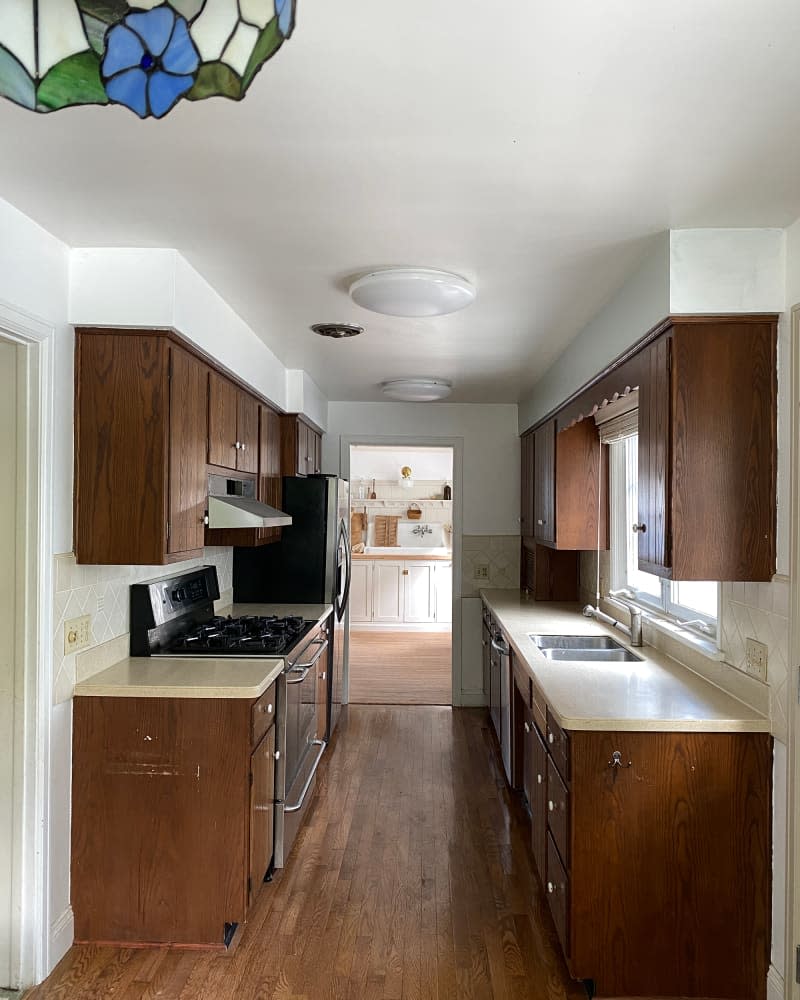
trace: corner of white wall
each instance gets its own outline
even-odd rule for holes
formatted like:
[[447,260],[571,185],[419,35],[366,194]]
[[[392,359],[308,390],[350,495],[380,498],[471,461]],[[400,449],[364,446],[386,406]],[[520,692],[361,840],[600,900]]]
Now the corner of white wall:
[[69,255],[69,294],[68,321],[74,325],[98,325],[135,328],[140,327],[171,328],[174,320],[175,272],[178,253],[173,249],[137,248],[73,248]]
[[286,410],[291,413],[301,413],[305,417],[321,431],[326,432],[328,425],[328,412],[329,402],[317,385],[303,369],[286,369]]
[[670,231],[670,313],[677,314],[782,312],[785,306],[786,240],[785,231],[781,229],[687,229]]

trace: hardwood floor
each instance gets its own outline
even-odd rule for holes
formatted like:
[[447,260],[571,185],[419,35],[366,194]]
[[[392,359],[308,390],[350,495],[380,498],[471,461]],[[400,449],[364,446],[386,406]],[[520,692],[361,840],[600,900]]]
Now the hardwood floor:
[[423,632],[363,630],[351,630],[349,652],[350,702],[354,704],[421,705],[452,705],[452,637],[450,632]]
[[568,980],[542,890],[533,874],[521,808],[507,790],[485,710],[426,707],[349,706],[320,769],[315,801],[286,868],[261,892],[237,948],[229,955],[192,951],[74,947],[46,982],[28,994],[26,1000],[319,1000],[560,1000],[587,997],[583,987]]

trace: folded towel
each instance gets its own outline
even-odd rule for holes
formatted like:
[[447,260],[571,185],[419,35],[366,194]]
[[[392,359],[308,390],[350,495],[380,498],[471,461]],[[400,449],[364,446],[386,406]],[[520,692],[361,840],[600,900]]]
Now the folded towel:
[[365,549],[365,545],[363,542],[359,542],[352,545],[350,550],[354,553],[364,553]]
[[379,515],[375,517],[375,546],[382,547],[397,546],[397,525],[399,520],[399,516],[387,516]]
[[354,546],[360,543],[364,542],[364,534],[366,530],[367,522],[366,514],[362,512],[353,512],[351,515],[351,544]]

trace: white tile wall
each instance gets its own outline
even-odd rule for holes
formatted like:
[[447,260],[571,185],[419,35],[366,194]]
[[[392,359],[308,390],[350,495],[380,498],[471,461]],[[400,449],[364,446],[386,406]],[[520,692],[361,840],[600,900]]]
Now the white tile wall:
[[78,672],[77,657],[84,657],[80,677],[89,676],[86,665],[92,662],[85,650],[77,654],[64,655],[64,621],[87,614],[92,615],[92,634],[91,649],[126,635],[129,630],[129,584],[157,578],[173,572],[178,573],[195,566],[213,564],[217,569],[221,594],[232,587],[232,548],[205,548],[203,558],[165,566],[89,566],[76,564],[73,552],[55,555],[54,576],[55,582],[53,652],[54,680],[54,704],[71,699]]
[[[478,597],[481,588],[518,588],[520,569],[520,539],[518,535],[463,535],[462,540],[462,587],[461,596],[467,598]],[[477,579],[475,575],[478,566],[488,566],[489,579]]]

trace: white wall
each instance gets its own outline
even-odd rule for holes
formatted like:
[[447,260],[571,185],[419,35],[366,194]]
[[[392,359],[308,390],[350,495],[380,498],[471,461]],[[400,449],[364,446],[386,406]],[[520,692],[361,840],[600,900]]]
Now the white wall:
[[652,245],[641,261],[639,268],[575,338],[536,384],[531,394],[519,404],[519,431],[523,432],[547,414],[669,314],[669,232],[654,237]]
[[317,429],[324,432],[328,423],[328,401],[313,379],[303,370],[289,368],[286,372],[286,404],[285,409],[289,412],[303,413],[309,422],[315,425]]
[[424,449],[415,449],[410,447],[394,448],[384,448],[373,446],[353,447],[351,453],[350,470],[351,480],[355,483],[358,479],[383,481],[397,483],[401,476],[401,468],[408,465],[412,470],[412,478],[416,481],[431,481],[438,482],[440,486],[448,481],[452,482],[453,471],[452,450],[432,448]]
[[464,438],[463,464],[464,485],[462,530],[464,535],[519,535],[519,488],[520,462],[516,404],[380,403],[330,402],[328,411],[329,425],[323,444],[322,464],[326,472],[337,473],[340,468],[340,437],[363,434],[367,438],[376,436],[417,438],[421,441],[435,436]]

